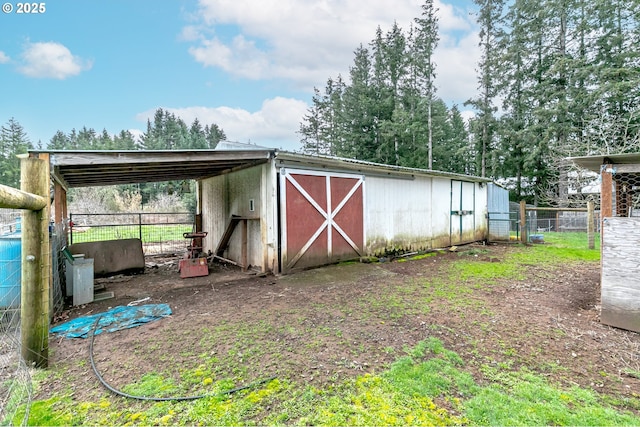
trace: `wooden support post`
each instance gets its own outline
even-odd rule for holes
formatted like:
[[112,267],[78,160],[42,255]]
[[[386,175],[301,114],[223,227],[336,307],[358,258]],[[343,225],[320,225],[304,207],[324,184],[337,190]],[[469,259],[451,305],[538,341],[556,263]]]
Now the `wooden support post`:
[[588,244],[588,249],[595,249],[594,222],[594,201],[587,201],[587,222]]
[[68,216],[67,211],[67,193],[65,188],[57,181],[54,184],[54,223],[62,233],[62,237],[64,240],[65,247],[68,243],[68,237],[67,220]]
[[603,250],[603,245],[604,231],[603,222],[605,218],[609,218],[613,216],[613,166],[609,164],[605,164],[601,166],[601,195],[600,218],[600,240],[601,245],[599,249]]
[[603,165],[601,175],[601,219],[611,217],[613,216],[613,200],[612,196],[613,186],[613,178],[611,168],[613,167],[610,165]]
[[[30,366],[41,368],[46,368],[48,363],[49,301],[50,292],[49,288],[50,254],[48,227],[49,223],[48,202],[43,209],[35,210],[24,210],[22,216],[22,259],[21,308],[21,331],[22,359]],[[47,161],[35,158],[21,158],[21,187],[22,191],[48,198],[49,192],[49,165]]]
[[242,241],[241,252],[241,262],[243,271],[247,271],[248,267],[248,247],[247,249],[248,243],[248,221],[245,217],[242,222],[242,232],[241,237]]
[[526,218],[526,203],[523,199],[520,203],[520,238],[522,243],[527,243],[527,239]]

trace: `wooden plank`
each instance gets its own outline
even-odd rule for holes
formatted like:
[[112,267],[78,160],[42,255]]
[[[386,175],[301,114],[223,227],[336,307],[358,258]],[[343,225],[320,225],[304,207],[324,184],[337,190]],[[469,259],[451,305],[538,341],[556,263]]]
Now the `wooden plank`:
[[94,295],[93,302],[96,302],[114,298],[115,296],[114,292],[112,291],[106,291],[104,292],[95,293]]
[[563,208],[543,207],[527,207],[526,210],[529,211],[540,211],[561,212],[565,211],[568,212],[587,212],[587,208]]
[[594,214],[594,201],[587,201],[587,223],[588,245],[588,249],[595,249]]
[[232,215],[231,219],[215,251],[215,255],[221,257],[226,249],[229,243],[231,237],[235,228],[240,221],[240,217]]
[[613,191],[613,180],[612,173],[608,171],[605,167],[601,173],[601,219],[613,216],[612,191]]
[[241,251],[241,262],[242,270],[245,271],[248,269],[248,225],[248,221],[245,219],[242,220]]
[[602,273],[601,278],[601,321],[605,324],[633,331],[640,332],[640,271],[640,235],[636,232],[640,227],[640,218],[635,217],[629,218],[613,217],[603,219]]
[[617,174],[626,173],[640,173],[640,164],[617,164],[610,166],[615,169],[615,173]]
[[238,266],[238,263],[229,259],[222,257],[223,256],[214,255],[213,258],[234,265]]

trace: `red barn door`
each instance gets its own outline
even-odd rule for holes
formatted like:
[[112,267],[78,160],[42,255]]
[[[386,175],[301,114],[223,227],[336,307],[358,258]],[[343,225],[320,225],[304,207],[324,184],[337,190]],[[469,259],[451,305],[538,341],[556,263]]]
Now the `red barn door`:
[[283,271],[321,265],[346,259],[354,258],[362,255],[364,238],[363,204],[363,191],[364,181],[362,176],[342,174],[282,169],[280,175],[282,226],[282,267]]

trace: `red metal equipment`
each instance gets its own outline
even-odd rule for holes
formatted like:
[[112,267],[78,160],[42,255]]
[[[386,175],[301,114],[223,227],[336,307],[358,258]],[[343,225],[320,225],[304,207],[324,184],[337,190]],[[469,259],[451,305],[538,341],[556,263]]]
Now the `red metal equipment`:
[[209,274],[208,265],[208,261],[206,257],[202,252],[202,248],[201,243],[203,238],[207,236],[207,232],[188,232],[183,234],[183,238],[192,240],[191,241],[184,258],[179,261],[180,278],[189,278],[193,277],[206,276]]

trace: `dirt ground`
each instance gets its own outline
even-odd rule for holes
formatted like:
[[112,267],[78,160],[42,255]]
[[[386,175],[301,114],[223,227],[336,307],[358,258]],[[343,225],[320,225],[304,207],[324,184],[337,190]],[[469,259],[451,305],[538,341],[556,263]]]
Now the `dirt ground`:
[[[335,265],[284,276],[246,274],[232,266],[214,265],[209,276],[180,280],[175,264],[165,259],[154,259],[143,275],[123,276],[100,280],[116,297],[65,311],[60,321],[148,298],[144,303],[169,303],[174,315],[138,328],[96,336],[95,348],[96,362],[105,379],[117,388],[151,371],[163,371],[168,363],[193,370],[202,361],[202,352],[220,355],[219,377],[232,376],[239,366],[248,369],[234,374],[248,381],[273,375],[322,387],[341,378],[386,370],[389,364],[404,354],[403,349],[431,336],[441,339],[447,348],[459,354],[481,383],[480,367],[486,363],[514,370],[525,366],[565,386],[577,385],[615,396],[637,398],[640,391],[640,335],[602,325],[599,321],[599,263],[564,264],[551,271],[529,267],[524,280],[508,280],[474,290],[466,303],[448,304],[446,296],[425,300],[426,287],[414,285],[447,275],[446,267],[461,256],[456,252],[405,262]],[[50,366],[73,378],[75,398],[82,399],[104,393],[87,363],[88,340],[52,338],[50,342]],[[483,246],[479,261],[500,262],[513,247],[506,245]],[[69,385],[67,381],[51,381],[38,391],[42,399]],[[471,244],[460,249],[466,252],[478,247]],[[209,335],[216,342],[202,342]],[[390,295],[390,287],[399,289]],[[469,286],[462,279],[459,286]],[[417,309],[428,304],[430,309]]]

